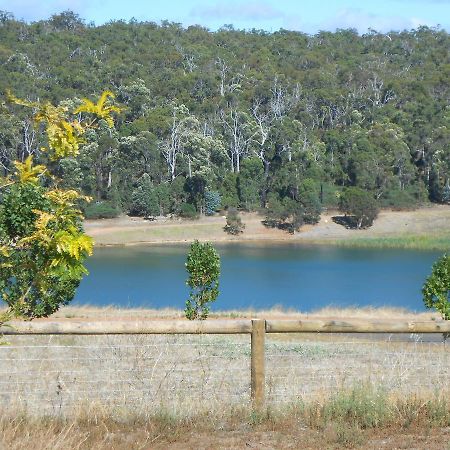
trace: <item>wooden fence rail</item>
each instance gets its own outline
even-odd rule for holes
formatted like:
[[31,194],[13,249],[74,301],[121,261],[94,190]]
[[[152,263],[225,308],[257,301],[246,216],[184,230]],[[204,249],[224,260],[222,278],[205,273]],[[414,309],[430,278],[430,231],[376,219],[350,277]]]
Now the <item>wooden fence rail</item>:
[[264,388],[265,384],[265,333],[272,333],[419,333],[450,333],[450,321],[393,321],[383,320],[373,321],[349,319],[345,320],[288,320],[240,319],[238,320],[215,320],[201,321],[167,320],[123,321],[98,321],[94,322],[84,321],[35,321],[31,322],[21,321],[12,321],[0,328],[0,335],[117,335],[158,334],[251,334],[251,396],[255,409],[263,408],[265,396]]

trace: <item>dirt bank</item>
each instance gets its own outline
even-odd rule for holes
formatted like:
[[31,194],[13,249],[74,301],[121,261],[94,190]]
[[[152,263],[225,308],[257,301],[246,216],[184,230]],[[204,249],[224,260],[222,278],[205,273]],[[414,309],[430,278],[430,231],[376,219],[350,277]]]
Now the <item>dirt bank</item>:
[[99,246],[110,245],[133,245],[142,243],[155,244],[189,242],[196,239],[216,242],[227,241],[261,241],[300,242],[341,241],[359,239],[407,237],[412,236],[426,237],[442,235],[450,237],[450,206],[436,205],[412,211],[399,211],[383,210],[371,228],[364,230],[350,230],[334,222],[333,217],[337,215],[337,211],[330,211],[323,213],[319,224],[314,226],[306,225],[297,233],[293,235],[280,230],[265,227],[261,222],[263,217],[255,213],[243,213],[242,218],[246,228],[240,236],[231,236],[223,231],[225,216],[204,217],[196,221],[177,219],[160,219],[152,222],[139,218],[124,216],[114,219],[90,220],[85,222],[85,231],[94,238],[95,244]]

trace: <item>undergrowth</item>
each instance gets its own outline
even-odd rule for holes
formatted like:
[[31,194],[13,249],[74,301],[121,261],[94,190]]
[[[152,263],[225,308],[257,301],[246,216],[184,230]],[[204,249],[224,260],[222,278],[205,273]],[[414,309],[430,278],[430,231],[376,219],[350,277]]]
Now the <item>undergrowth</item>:
[[72,417],[33,417],[23,412],[12,415],[6,412],[0,415],[0,448],[17,449],[29,448],[40,449],[97,449],[164,448],[171,443],[182,442],[189,436],[204,434],[212,441],[218,433],[237,432],[245,437],[258,432],[272,433],[309,442],[308,448],[353,448],[361,446],[375,433],[386,430],[390,433],[401,433],[405,430],[420,429],[432,434],[434,430],[450,427],[450,403],[448,393],[437,393],[428,397],[417,395],[406,397],[395,397],[382,390],[361,386],[350,390],[338,392],[322,400],[296,401],[279,408],[268,408],[261,411],[253,411],[247,406],[224,408],[220,411],[181,416],[172,411],[163,410],[147,415],[137,415],[130,411],[104,408],[97,405],[80,407]]

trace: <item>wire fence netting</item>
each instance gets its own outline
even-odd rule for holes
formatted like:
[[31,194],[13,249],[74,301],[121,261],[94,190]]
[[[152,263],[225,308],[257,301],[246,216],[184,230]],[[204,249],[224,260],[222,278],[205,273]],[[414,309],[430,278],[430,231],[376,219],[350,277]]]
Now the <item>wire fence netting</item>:
[[366,337],[335,334],[334,335],[306,338],[302,341],[287,341],[284,335],[269,335],[266,344],[266,395],[269,403],[278,403],[303,399],[327,397],[334,393],[364,387],[380,389],[387,393],[405,395],[427,395],[448,391],[450,383],[450,343],[443,343],[441,336],[435,336],[431,342],[423,335],[412,335],[403,337],[381,334],[376,336]]
[[[1,410],[22,411],[40,415],[70,415],[79,407],[97,405],[139,413],[165,410],[170,412],[189,413],[220,410],[226,407],[248,405],[251,400],[250,383],[251,348],[249,335],[113,335],[109,336],[10,336],[0,347],[0,398]],[[329,396],[346,389],[367,385],[382,389],[389,393],[409,394],[440,393],[448,391],[450,383],[450,342],[444,344],[438,335],[430,343],[417,334],[398,340],[389,335],[363,336],[306,334],[302,335],[267,334],[265,349],[266,370],[265,387],[268,406]]]
[[3,410],[10,408],[23,409],[31,413],[68,415],[77,407],[89,404],[126,409],[135,412],[158,410],[189,412],[218,409],[224,405],[242,404],[250,401],[250,336],[170,335],[146,335],[114,336],[11,336],[6,345],[0,346],[0,400]]

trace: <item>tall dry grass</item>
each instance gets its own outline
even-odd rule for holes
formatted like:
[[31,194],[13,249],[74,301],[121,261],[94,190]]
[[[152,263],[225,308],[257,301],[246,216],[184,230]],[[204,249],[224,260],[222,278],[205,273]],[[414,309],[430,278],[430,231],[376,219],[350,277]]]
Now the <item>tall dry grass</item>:
[[[174,415],[162,410],[150,415],[126,414],[100,407],[81,408],[70,418],[35,417],[24,414],[0,414],[0,448],[15,450],[29,449],[105,449],[192,448],[246,448],[254,435],[257,439],[257,448],[274,448],[270,443],[277,442],[277,448],[298,448],[291,445],[302,441],[302,448],[320,449],[325,448],[369,448],[368,444],[373,436],[379,434],[402,435],[406,433],[425,433],[431,437],[429,449],[438,448],[445,442],[445,429],[450,426],[450,404],[445,394],[428,397],[413,396],[403,397],[392,397],[382,390],[362,386],[330,395],[327,399],[293,402],[276,409],[272,408],[256,412],[247,407],[228,408],[212,413],[205,411],[191,415]],[[230,440],[237,432],[242,439]]]

